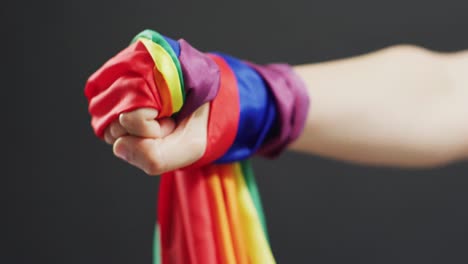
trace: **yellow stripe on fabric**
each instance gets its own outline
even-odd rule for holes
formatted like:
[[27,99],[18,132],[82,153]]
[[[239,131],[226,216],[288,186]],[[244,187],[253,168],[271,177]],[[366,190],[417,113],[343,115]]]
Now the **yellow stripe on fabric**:
[[227,210],[225,204],[224,197],[219,174],[217,172],[216,166],[211,167],[213,168],[209,168],[209,176],[207,177],[208,189],[212,203],[213,214],[214,218],[214,222],[217,227],[218,247],[220,251],[221,263],[228,264],[236,264],[236,260],[232,241],[232,237],[230,231],[229,222],[227,214]]
[[160,111],[158,115],[159,118],[168,117],[169,117],[173,114],[172,99],[168,86],[166,82],[165,78],[156,66],[154,68],[154,79],[156,84],[157,90],[159,94],[161,103],[161,107]]
[[237,190],[234,168],[232,164],[227,164],[225,165],[218,165],[219,171],[222,187],[224,194],[225,203],[227,210],[227,214],[230,226],[229,224],[232,237],[232,241],[233,245],[237,264],[249,264],[248,259],[247,253],[247,249],[245,243],[245,237],[241,219],[236,190]]
[[242,173],[241,167],[239,163],[233,164],[236,177],[237,195],[241,218],[242,226],[244,229],[246,247],[248,250],[248,254],[250,263],[272,264],[276,263],[264,232],[262,226],[258,213],[251,197],[249,191]]
[[163,76],[166,81],[171,96],[172,108],[172,113],[177,113],[182,107],[183,102],[183,98],[180,81],[178,74],[177,69],[170,56],[164,48],[148,39],[144,38],[140,38],[139,41],[141,41],[145,46],[153,59],[158,70]]

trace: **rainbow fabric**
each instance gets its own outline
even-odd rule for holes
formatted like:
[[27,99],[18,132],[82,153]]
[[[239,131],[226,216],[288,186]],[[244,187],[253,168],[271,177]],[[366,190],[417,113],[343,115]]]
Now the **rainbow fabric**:
[[154,239],[154,264],[214,264],[218,263],[263,264],[276,263],[269,244],[265,220],[258,190],[250,163],[246,159],[259,152],[271,157],[276,156],[287,144],[298,136],[304,124],[308,101],[304,86],[290,72],[290,68],[283,65],[259,66],[219,53],[203,54],[194,49],[183,40],[175,41],[148,29],[134,37],[131,45],[106,63],[89,78],[85,90],[92,119],[91,123],[97,135],[102,138],[105,128],[122,113],[143,107],[156,108],[160,113],[158,118],[171,116],[182,119],[206,102],[210,102],[206,151],[202,158],[190,166],[161,175],[158,197],[157,220]]
[[275,263],[269,244],[266,231],[265,221],[259,195],[250,164],[245,161],[240,163],[208,165],[202,168],[191,170],[179,170],[162,175],[158,201],[158,220],[155,237],[154,248],[154,263]]
[[[275,263],[267,238],[265,220],[255,180],[249,163],[244,162],[225,165],[211,165],[201,168],[167,173],[162,175],[158,204],[158,212],[159,220],[156,227],[154,246],[154,263],[224,263],[228,264],[243,263]],[[165,62],[158,62],[162,57],[162,49],[165,45],[156,48],[162,41],[152,33],[149,41],[148,31],[136,37],[135,41],[141,41],[149,51],[156,65],[163,65]],[[228,85],[235,86],[235,79],[231,78],[226,80],[222,71],[221,76],[223,88]],[[171,100],[180,102],[181,97],[176,85],[174,91],[169,91],[171,99],[175,97],[180,100]],[[224,66],[230,66],[225,58],[212,56],[221,68],[224,59]],[[237,156],[228,151],[220,160],[227,159],[231,156]],[[230,103],[246,102],[242,101],[231,98]],[[175,218],[181,220],[180,224],[173,223]],[[263,85],[259,77],[254,80]],[[255,98],[249,95],[246,90],[246,98]],[[161,71],[163,76],[172,76]],[[244,158],[251,153],[244,152]],[[172,66],[173,76],[176,73]],[[235,151],[241,148],[230,148]],[[265,131],[270,127],[262,127]],[[163,235],[159,234],[162,227]],[[225,81],[231,82],[225,85]],[[178,46],[173,43],[174,48]],[[223,69],[228,72],[227,67]],[[248,88],[252,86],[243,85]]]

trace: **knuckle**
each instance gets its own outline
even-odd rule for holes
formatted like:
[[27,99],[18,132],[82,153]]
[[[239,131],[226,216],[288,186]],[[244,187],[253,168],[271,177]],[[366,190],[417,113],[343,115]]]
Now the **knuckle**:
[[119,119],[119,123],[120,121],[121,125],[126,126],[132,123],[133,122],[133,118],[131,114],[129,113],[122,113],[121,115],[120,113]]
[[139,130],[143,128],[144,126],[144,122],[143,118],[139,118],[139,116],[129,113],[124,113],[123,115],[122,113],[119,119],[119,120],[122,126],[129,128],[133,130]]
[[114,138],[111,136],[110,129],[107,129],[104,134],[104,141],[108,144],[113,144],[114,142]]
[[166,170],[167,165],[165,161],[160,153],[158,149],[153,149],[153,151],[150,151],[148,157],[147,155],[148,160],[145,172],[150,175],[156,175],[160,174]]
[[121,133],[120,124],[116,122],[114,123],[112,123],[109,130],[110,130],[110,134],[114,137],[119,137]]
[[164,171],[163,168],[163,167],[160,162],[153,160],[149,162],[147,166],[144,170],[148,175],[152,175],[152,176],[160,174]]

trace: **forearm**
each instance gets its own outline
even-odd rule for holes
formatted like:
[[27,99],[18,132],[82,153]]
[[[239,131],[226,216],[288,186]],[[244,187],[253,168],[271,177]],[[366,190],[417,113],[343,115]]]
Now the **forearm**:
[[463,53],[444,55],[409,46],[399,46],[385,49],[371,54],[343,60],[308,65],[296,66],[295,70],[306,82],[311,100],[311,105],[305,129],[299,139],[291,145],[291,149],[343,160],[366,164],[398,166],[433,166],[464,158],[467,152],[468,134],[468,80],[468,55]]

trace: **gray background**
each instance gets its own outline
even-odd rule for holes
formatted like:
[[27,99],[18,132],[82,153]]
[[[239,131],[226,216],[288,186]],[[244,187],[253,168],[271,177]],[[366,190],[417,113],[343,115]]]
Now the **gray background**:
[[[83,88],[87,77],[111,56],[126,46],[133,35],[145,28],[153,28],[174,38],[184,37],[201,50],[218,50],[259,62],[285,61],[293,64],[315,62],[359,54],[397,43],[411,43],[446,51],[468,48],[468,1],[437,1],[347,1],[325,0],[301,1],[286,0],[198,1],[157,1],[153,0],[105,1],[82,0],[78,1],[13,1],[2,3],[1,13],[2,43],[2,91],[2,164],[1,205],[0,263],[150,263],[153,224],[155,220],[155,201],[158,178],[152,178],[113,157],[110,147],[95,138],[90,128]],[[265,207],[273,250],[279,263],[468,263],[468,167],[466,162],[431,170],[406,170],[362,167],[310,156],[287,153],[275,162],[255,159],[254,164]]]

